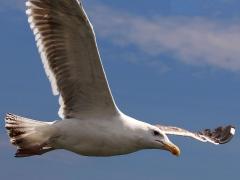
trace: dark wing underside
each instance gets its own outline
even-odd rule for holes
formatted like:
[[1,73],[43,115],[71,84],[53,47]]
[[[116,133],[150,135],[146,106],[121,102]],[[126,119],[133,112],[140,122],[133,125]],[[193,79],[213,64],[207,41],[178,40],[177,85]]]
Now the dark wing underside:
[[53,91],[55,95],[60,95],[60,103],[61,107],[58,114],[63,118],[80,118],[103,115],[104,116],[113,115],[118,112],[111,94],[100,59],[98,50],[93,29],[83,8],[81,3],[77,0],[29,0],[26,2],[28,19],[32,30],[33,30],[39,51],[48,77],[51,83]]
[[235,133],[235,129],[234,127],[230,125],[225,127],[219,127],[213,130],[207,129],[195,133],[187,130],[176,127],[166,126],[160,125],[156,125],[161,131],[168,135],[174,135],[181,136],[190,137],[197,140],[204,142],[209,142],[215,144],[223,144],[227,143],[231,140]]

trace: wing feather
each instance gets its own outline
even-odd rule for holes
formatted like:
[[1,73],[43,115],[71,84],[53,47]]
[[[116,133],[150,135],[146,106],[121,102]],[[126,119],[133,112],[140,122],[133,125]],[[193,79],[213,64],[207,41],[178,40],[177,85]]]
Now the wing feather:
[[28,0],[26,4],[27,10],[28,20],[33,31],[39,52],[47,75],[50,81],[54,95],[60,95],[60,106],[59,115],[63,118],[78,118],[105,115],[115,115],[118,111],[112,96],[101,62],[97,46],[94,32],[91,24],[85,12],[81,3],[77,0]]
[[181,136],[190,137],[197,140],[204,142],[209,142],[215,144],[223,144],[227,143],[231,140],[235,133],[235,129],[234,127],[230,125],[225,127],[219,127],[213,130],[207,129],[194,133],[184,129],[176,127],[166,126],[160,125],[156,125],[161,131],[168,135],[174,135]]

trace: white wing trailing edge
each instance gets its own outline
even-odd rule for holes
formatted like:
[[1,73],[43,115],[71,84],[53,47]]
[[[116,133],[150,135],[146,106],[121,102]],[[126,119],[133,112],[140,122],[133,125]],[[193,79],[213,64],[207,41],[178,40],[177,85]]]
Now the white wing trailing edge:
[[60,106],[59,114],[63,119],[72,118],[76,118],[108,116],[112,116],[119,112],[115,104],[102,66],[97,46],[94,32],[91,24],[81,4],[78,0],[28,0],[26,4],[27,10],[28,20],[35,36],[36,43],[42,59],[46,73],[51,83],[54,95],[60,95]]
[[174,135],[181,136],[190,137],[197,140],[204,142],[209,142],[217,145],[218,144],[223,144],[227,143],[231,140],[235,133],[235,127],[231,126],[231,125],[224,127],[219,127],[213,130],[207,129],[194,133],[184,129],[176,127],[166,126],[160,125],[156,125],[161,131],[168,135]]

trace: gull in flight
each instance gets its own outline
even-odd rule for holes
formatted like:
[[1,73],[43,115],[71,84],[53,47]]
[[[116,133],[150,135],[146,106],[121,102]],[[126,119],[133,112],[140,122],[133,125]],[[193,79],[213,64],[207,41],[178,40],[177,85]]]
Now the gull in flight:
[[64,149],[81,155],[90,156],[110,156],[127,154],[144,149],[157,149],[166,150],[177,156],[180,155],[180,148],[170,141],[167,135],[173,135],[189,137],[204,142],[209,142],[215,144],[223,144],[229,142],[234,135],[236,129],[232,126],[220,127],[212,130],[208,129],[194,133],[177,127],[172,127],[160,125],[153,125],[137,120],[126,115],[120,111],[114,102],[100,58],[93,28],[83,8],[82,3],[77,0],[28,0],[26,3],[28,19],[30,26],[33,31],[38,49],[47,75],[50,81],[54,95],[59,95],[60,108],[59,115],[63,120],[50,122],[46,122],[29,119],[8,113],[5,118],[5,126],[8,132],[11,143],[17,147],[15,157],[26,157],[36,155],[41,155],[50,151],[58,149]]

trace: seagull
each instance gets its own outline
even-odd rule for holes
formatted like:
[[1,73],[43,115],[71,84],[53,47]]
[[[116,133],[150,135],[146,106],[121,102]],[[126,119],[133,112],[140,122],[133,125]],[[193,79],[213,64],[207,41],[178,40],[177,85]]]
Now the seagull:
[[211,129],[206,129],[202,131],[192,132],[176,127],[160,125],[153,125],[133,118],[125,114],[119,110],[112,96],[101,61],[92,24],[90,22],[83,7],[82,3],[77,0],[28,0],[26,3],[28,19],[31,28],[34,34],[37,46],[47,75],[50,81],[54,96],[58,94],[60,104],[59,115],[61,120],[50,122],[40,121],[27,118],[8,113],[5,118],[5,124],[11,143],[17,147],[15,157],[26,157],[43,154],[58,149],[64,149],[85,156],[105,157],[109,156],[129,154],[144,149],[157,149],[169,151],[174,155],[179,156],[180,152],[179,147],[169,140],[168,135],[173,135],[189,137],[199,141],[215,144],[224,144],[230,141],[235,133],[235,129],[232,125]]

